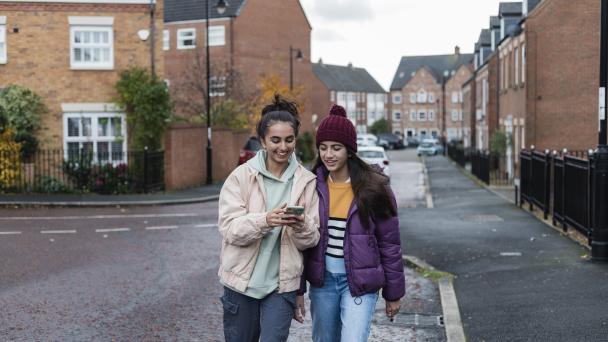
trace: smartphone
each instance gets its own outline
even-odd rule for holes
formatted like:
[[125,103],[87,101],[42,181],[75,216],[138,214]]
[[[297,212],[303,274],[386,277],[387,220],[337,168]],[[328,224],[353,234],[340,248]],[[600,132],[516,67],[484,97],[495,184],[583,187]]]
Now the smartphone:
[[300,206],[287,206],[285,210],[285,212],[286,214],[299,216],[303,215],[304,211],[304,207]]

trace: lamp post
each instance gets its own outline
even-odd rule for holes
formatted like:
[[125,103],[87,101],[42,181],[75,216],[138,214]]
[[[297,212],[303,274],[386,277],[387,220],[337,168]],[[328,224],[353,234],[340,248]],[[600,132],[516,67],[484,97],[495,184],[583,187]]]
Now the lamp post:
[[[207,171],[206,184],[212,184],[213,180],[212,173],[212,133],[211,122],[210,89],[210,82],[211,78],[210,71],[210,55],[209,32],[209,0],[205,0],[206,43],[206,77],[207,81],[206,94],[207,134],[207,146],[206,150],[207,166]],[[217,3],[215,8],[220,15],[224,13],[228,4],[226,0],[219,0]]]
[[291,45],[289,48],[289,77],[289,88],[291,92],[293,89],[293,62],[294,52],[296,52],[296,60],[300,63],[303,59],[303,54],[301,49],[293,48]]
[[443,152],[445,156],[447,153],[446,142],[447,140],[445,136],[446,134],[446,120],[447,115],[446,110],[447,112],[446,99],[446,84],[449,77],[449,71],[445,70],[443,74],[442,81],[442,108],[441,136],[442,144],[444,148]]
[[598,145],[593,162],[595,163],[593,194],[593,223],[591,247],[592,260],[597,261],[608,261],[608,211],[605,210],[605,206],[608,201],[608,156],[607,135],[606,104],[608,100],[606,90],[608,84],[608,0],[601,0],[601,18],[600,41],[600,70],[599,101],[599,124]]

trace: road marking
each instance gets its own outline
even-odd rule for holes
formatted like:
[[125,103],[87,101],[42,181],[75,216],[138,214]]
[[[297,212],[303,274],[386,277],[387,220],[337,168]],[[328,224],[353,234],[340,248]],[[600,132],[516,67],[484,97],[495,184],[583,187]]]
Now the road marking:
[[440,298],[444,316],[444,322],[447,340],[449,342],[465,342],[466,340],[459,310],[458,303],[453,285],[453,280],[449,277],[442,277],[439,281]]
[[47,216],[36,217],[28,216],[0,217],[0,220],[10,221],[11,220],[15,221],[22,220],[69,220],[92,219],[110,219],[133,218],[156,218],[179,217],[190,217],[203,216],[199,213],[177,213],[175,214],[143,214],[121,215],[101,215],[79,216],[55,216],[57,217]]
[[0,232],[0,235],[19,235],[22,233],[19,231],[6,231],[4,232]]
[[75,230],[45,230],[40,232],[43,234],[74,234],[78,232]]
[[147,230],[165,230],[178,229],[178,226],[174,226],[176,225],[172,226],[154,226],[144,228]]
[[116,232],[123,232],[132,230],[129,228],[110,228],[108,229],[96,229],[95,232],[99,233]]
[[200,225],[196,225],[193,227],[198,228],[213,228],[217,227],[217,224],[198,224]]
[[509,257],[517,257],[522,256],[522,253],[520,252],[502,252],[501,251],[500,256]]

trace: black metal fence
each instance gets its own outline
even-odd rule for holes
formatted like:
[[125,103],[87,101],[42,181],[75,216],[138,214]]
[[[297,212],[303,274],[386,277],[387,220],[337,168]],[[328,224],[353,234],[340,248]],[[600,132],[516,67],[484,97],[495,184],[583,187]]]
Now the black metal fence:
[[111,194],[138,193],[162,190],[164,186],[164,151],[152,151],[106,152],[94,153],[89,150],[80,150],[40,150],[30,156],[24,156],[19,153],[4,151],[0,151],[0,192],[10,192],[21,193],[26,192],[49,193],[91,193]]
[[470,163],[471,167],[471,173],[481,181],[489,185],[511,185],[513,182],[513,175],[506,170],[508,161],[505,156],[484,151],[463,148],[461,145],[449,144],[447,149],[449,158],[464,168]]
[[554,226],[560,224],[565,231],[570,227],[579,231],[590,239],[593,209],[592,196],[594,165],[594,158],[592,153],[584,152],[541,152],[533,151],[522,151],[520,155],[521,179],[520,206],[526,201],[532,210],[536,207],[543,211],[546,220],[550,212]]

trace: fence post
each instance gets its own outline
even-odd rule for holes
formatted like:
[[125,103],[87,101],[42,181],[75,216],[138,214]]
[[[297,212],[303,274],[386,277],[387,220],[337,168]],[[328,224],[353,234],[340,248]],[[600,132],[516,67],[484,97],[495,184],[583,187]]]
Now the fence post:
[[[532,145],[530,151],[529,174],[528,172],[528,194],[531,198],[532,189],[533,187],[532,182],[534,178],[533,175],[533,171],[534,155],[535,147],[536,146]],[[533,204],[531,200],[529,200],[529,210],[533,212]]]
[[550,201],[550,185],[551,175],[550,152],[547,148],[545,151],[544,174],[544,194],[543,198],[544,204],[543,216],[545,220],[547,220],[549,211]]
[[148,191],[148,148],[146,145],[144,148],[143,174],[144,182],[144,193],[147,193]]
[[605,207],[608,202],[608,146],[604,145],[600,145],[597,151],[593,156],[592,163],[590,157],[590,161],[595,167],[593,174],[593,187],[592,191],[593,195],[589,205],[590,212],[592,212],[593,221],[591,233],[591,244],[592,260],[597,261],[608,261],[608,212]]

